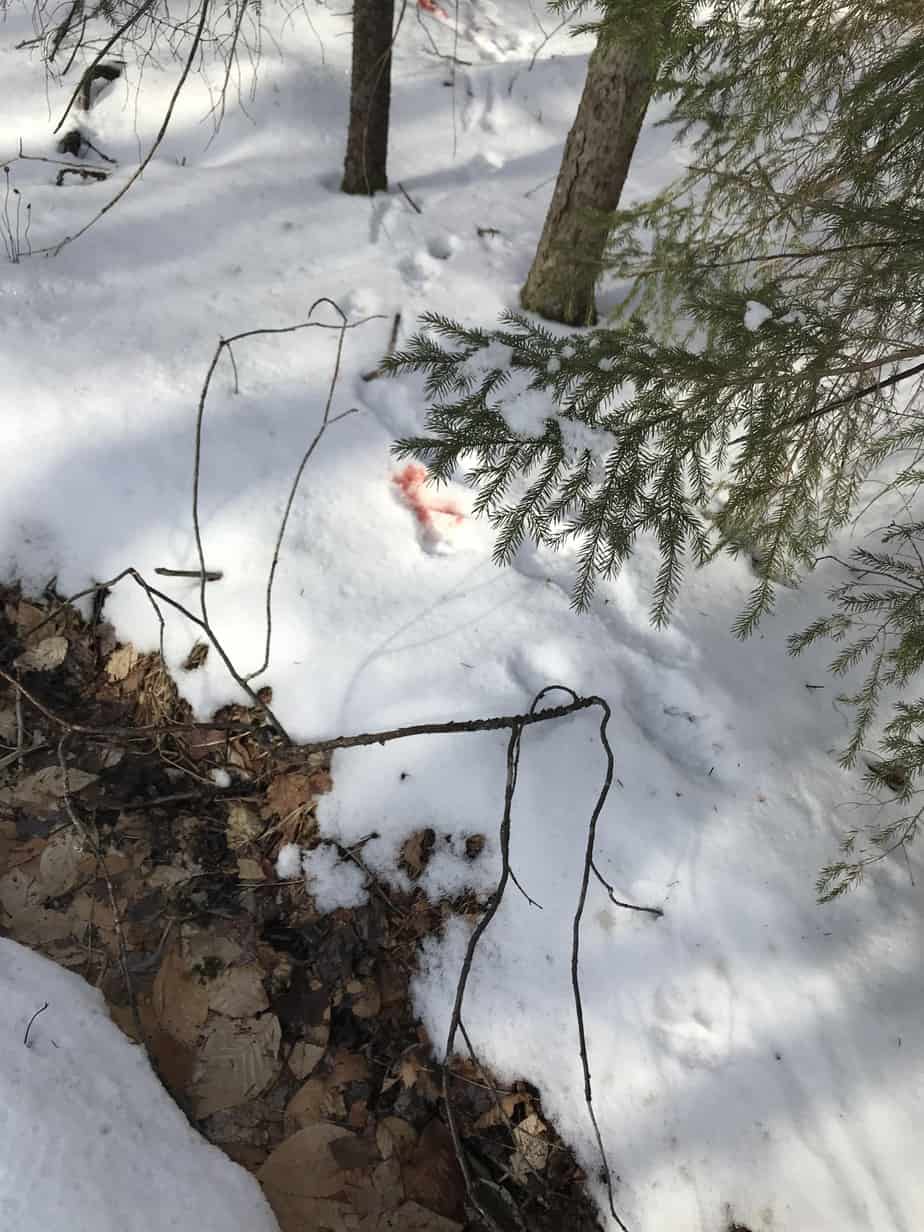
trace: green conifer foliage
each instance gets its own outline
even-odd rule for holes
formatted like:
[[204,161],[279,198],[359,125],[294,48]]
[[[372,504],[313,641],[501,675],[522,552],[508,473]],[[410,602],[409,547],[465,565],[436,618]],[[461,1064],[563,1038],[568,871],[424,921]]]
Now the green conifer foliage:
[[[924,567],[919,551],[924,511],[914,512],[924,444],[924,11],[919,0],[719,0],[699,22],[691,6],[678,6],[658,88],[691,152],[686,173],[655,199],[614,215],[608,276],[621,293],[620,309],[608,326],[561,336],[521,314],[508,314],[495,329],[432,315],[388,365],[393,372],[422,372],[430,405],[425,434],[398,442],[397,453],[423,460],[437,481],[462,473],[477,491],[476,505],[496,526],[496,558],[506,562],[523,542],[576,547],[575,606],[586,606],[598,578],[614,576],[642,536],[653,536],[662,559],[651,603],[655,622],[668,619],[688,563],[703,564],[717,551],[747,551],[757,566],[756,586],[734,629],[743,637],[772,606],[779,581],[798,579],[868,496],[871,472],[906,491],[910,517],[850,563],[845,584],[833,596],[837,611],[793,643],[794,652],[817,637],[836,636],[851,648],[834,661],[838,672],[869,657],[873,667],[855,702],[858,725],[844,764],[859,756],[884,689],[909,686],[924,657]],[[895,709],[872,779],[883,772],[910,798],[924,765],[923,702]],[[606,0],[604,24],[612,30],[633,21],[638,0]],[[824,896],[862,874],[862,859],[845,860],[818,889]]]

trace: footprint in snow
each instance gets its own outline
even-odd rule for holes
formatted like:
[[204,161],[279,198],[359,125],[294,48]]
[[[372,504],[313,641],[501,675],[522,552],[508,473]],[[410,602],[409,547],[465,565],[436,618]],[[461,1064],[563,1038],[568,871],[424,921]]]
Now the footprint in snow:
[[687,977],[663,985],[655,992],[653,1000],[654,1035],[663,1050],[687,1069],[715,1069],[727,1059],[730,1051],[732,1022],[730,986],[724,972],[717,965],[691,974]]
[[427,252],[432,258],[442,261],[447,261],[457,253],[461,246],[461,239],[456,234],[448,232],[432,235],[427,243]]
[[455,234],[447,232],[432,235],[428,240],[425,249],[403,257],[398,264],[399,273],[410,290],[420,292],[425,290],[442,274],[445,262],[451,259],[461,246],[461,240]]

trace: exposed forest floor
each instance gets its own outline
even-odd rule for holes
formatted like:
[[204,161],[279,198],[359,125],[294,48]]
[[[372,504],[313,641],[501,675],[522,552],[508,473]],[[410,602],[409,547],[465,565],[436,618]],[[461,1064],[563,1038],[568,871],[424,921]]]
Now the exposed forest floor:
[[[322,842],[315,819],[315,801],[331,789],[329,759],[267,738],[260,714],[229,706],[208,725],[195,722],[156,654],[142,655],[117,641],[99,606],[90,622],[51,594],[39,603],[8,589],[0,593],[0,743],[0,932],[80,974],[103,993],[114,1021],[147,1052],[161,1081],[200,1132],[259,1178],[284,1232],[318,1226],[336,1232],[456,1232],[484,1225],[466,1221],[464,1181],[445,1116],[442,1070],[411,1004],[410,989],[421,939],[440,932],[449,915],[474,916],[480,905],[471,894],[432,904],[421,891],[387,890],[364,868],[361,843],[335,852],[362,869],[371,893],[367,905],[318,913],[303,880],[278,878],[277,853],[290,842],[310,849]],[[466,1158],[483,1201],[500,1227],[588,1232],[598,1226],[572,1154],[543,1115],[540,1092],[524,1081],[502,1086],[472,1058],[455,1059],[450,1092]],[[406,843],[401,859],[411,880],[420,876],[434,845],[433,831],[421,831]],[[478,860],[482,844],[470,840],[470,859]]]

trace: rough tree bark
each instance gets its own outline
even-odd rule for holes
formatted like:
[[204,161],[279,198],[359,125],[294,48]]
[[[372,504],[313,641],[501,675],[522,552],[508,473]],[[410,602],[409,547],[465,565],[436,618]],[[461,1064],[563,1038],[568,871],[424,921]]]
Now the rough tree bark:
[[534,261],[521,294],[521,306],[546,318],[572,325],[588,325],[596,321],[595,287],[609,232],[606,218],[600,215],[617,207],[657,74],[657,59],[649,49],[636,43],[601,40],[592,54],[577,115],[566,142],[562,163]]
[[354,0],[350,114],[342,192],[367,196],[387,189],[387,153],[391,84],[391,54],[394,18],[394,0]]

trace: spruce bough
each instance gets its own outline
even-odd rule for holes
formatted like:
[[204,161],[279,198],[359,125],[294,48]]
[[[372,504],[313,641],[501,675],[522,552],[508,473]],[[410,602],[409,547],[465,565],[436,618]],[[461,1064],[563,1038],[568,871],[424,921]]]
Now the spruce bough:
[[[424,462],[437,481],[464,474],[496,530],[496,559],[507,562],[523,542],[577,549],[573,603],[586,607],[598,578],[614,577],[642,535],[654,537],[662,560],[651,601],[654,622],[668,620],[688,563],[703,564],[717,551],[748,552],[756,566],[755,587],[734,628],[745,637],[771,607],[780,580],[797,580],[868,497],[870,475],[906,496],[910,514],[846,564],[846,582],[831,594],[835,611],[790,644],[794,653],[823,636],[846,642],[832,666],[842,673],[868,660],[868,679],[850,698],[857,722],[843,761],[849,766],[863,753],[885,687],[909,688],[924,659],[924,519],[915,514],[924,438],[924,9],[909,0],[725,0],[697,25],[691,7],[672,4],[673,32],[657,87],[689,148],[689,169],[657,198],[614,215],[607,267],[625,293],[610,326],[564,336],[514,312],[489,329],[432,315],[387,365],[393,373],[422,372],[430,405],[424,434],[397,442],[396,451]],[[858,880],[868,862],[916,832],[915,785],[924,768],[924,703],[901,702],[893,712],[870,772],[871,785],[887,782],[910,806],[900,826],[873,835],[873,848],[858,855],[854,844],[822,876],[818,893],[830,898]],[[613,29],[637,19],[628,0],[607,0],[603,21]],[[644,20],[658,19],[654,0]]]

